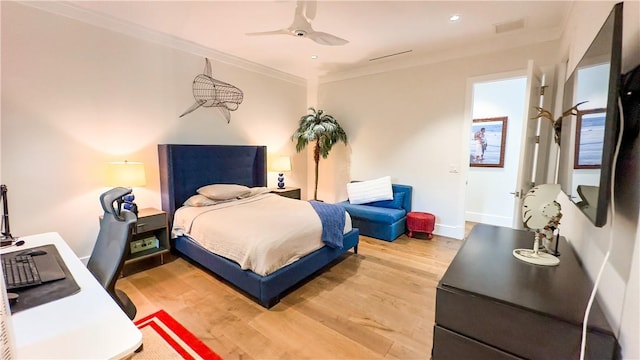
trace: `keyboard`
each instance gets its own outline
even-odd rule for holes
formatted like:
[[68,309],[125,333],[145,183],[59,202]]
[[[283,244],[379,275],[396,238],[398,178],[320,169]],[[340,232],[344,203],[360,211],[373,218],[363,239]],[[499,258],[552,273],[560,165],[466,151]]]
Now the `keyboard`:
[[8,290],[20,288],[42,284],[42,282],[37,268],[31,255],[21,255],[10,258],[6,257],[1,257],[5,283]]

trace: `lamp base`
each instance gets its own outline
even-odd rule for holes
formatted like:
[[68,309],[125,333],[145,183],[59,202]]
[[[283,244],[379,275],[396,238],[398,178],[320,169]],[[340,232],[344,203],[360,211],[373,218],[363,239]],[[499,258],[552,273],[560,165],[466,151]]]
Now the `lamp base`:
[[279,173],[277,178],[278,182],[277,185],[279,189],[284,189],[285,187],[284,179],[284,175],[283,173]]
[[4,235],[0,236],[0,246],[5,247],[5,246],[9,246],[13,244],[14,239],[10,234],[6,235],[2,234]]
[[556,266],[559,264],[560,260],[554,256],[546,253],[537,252],[531,249],[514,249],[513,252],[513,256],[520,260],[530,263],[538,265],[547,266]]

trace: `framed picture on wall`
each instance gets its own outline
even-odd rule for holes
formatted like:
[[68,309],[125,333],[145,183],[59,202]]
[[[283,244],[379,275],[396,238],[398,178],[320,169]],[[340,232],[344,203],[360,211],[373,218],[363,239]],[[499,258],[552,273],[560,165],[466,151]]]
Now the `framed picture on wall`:
[[508,117],[494,117],[496,118],[473,119],[471,128],[470,145],[470,167],[495,167],[504,168],[504,163],[505,148],[507,125],[507,121]]
[[575,146],[574,169],[599,169],[601,164],[604,140],[604,134],[606,109],[602,108],[593,109],[578,111],[576,119],[576,139]]

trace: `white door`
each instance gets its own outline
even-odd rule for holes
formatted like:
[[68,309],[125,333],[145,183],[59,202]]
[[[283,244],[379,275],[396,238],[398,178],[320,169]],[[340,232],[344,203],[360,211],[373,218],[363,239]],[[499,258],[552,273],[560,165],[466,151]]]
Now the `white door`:
[[545,165],[547,164],[537,164],[536,157],[537,159],[536,139],[538,135],[539,127],[539,120],[533,118],[539,113],[534,107],[543,105],[543,96],[544,74],[530,59],[527,69],[527,79],[526,94],[524,112],[524,123],[522,137],[520,156],[516,186],[511,192],[514,197],[514,210],[513,223],[512,227],[516,229],[523,229],[522,216],[522,200],[524,196],[534,185],[537,171],[536,167]]

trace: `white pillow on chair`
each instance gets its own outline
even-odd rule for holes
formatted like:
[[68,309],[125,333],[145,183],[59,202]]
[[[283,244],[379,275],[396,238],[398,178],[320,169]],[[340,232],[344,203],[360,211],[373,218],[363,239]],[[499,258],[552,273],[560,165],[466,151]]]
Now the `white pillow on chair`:
[[386,200],[393,200],[393,194],[390,176],[380,178],[366,181],[347,183],[347,191],[350,204],[363,204],[375,201]]

